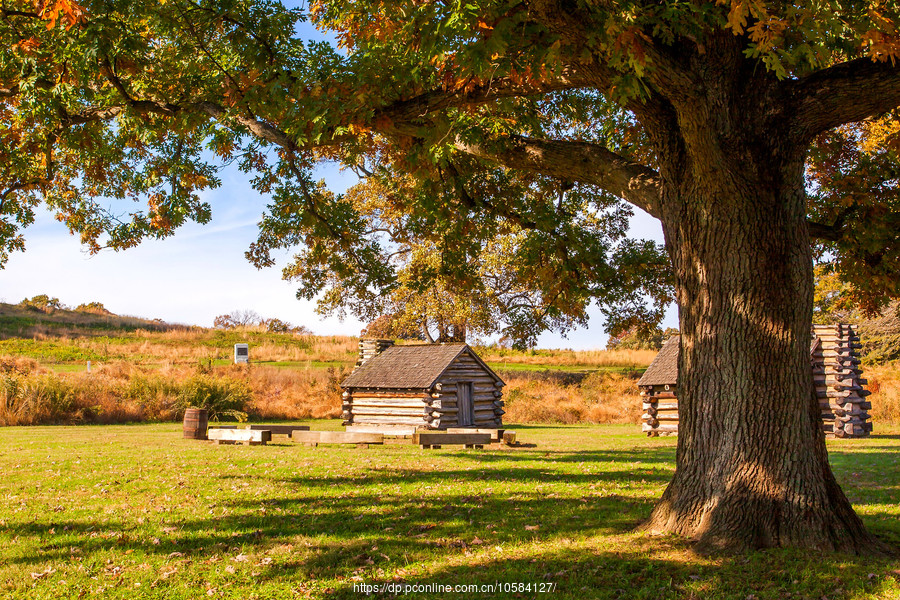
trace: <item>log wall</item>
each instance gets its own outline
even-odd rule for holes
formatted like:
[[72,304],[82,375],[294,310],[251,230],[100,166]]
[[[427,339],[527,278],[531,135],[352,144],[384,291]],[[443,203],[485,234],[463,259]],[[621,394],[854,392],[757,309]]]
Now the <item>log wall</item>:
[[427,425],[425,420],[426,396],[424,392],[405,389],[373,389],[355,388],[355,389],[343,391],[342,408],[343,425],[409,425],[423,427]]
[[677,385],[640,386],[643,412],[642,417],[642,430],[649,436],[655,436],[676,435],[678,430],[678,420]]
[[[866,436],[873,430],[868,411],[872,404],[865,398],[871,393],[863,387],[867,384],[859,365],[858,350],[861,346],[853,326],[843,324],[826,326],[813,325],[813,343],[810,350],[810,360],[821,411],[822,427],[827,437],[849,438]],[[649,436],[676,435],[678,430],[678,414],[677,385],[671,384],[667,386],[640,386],[643,412],[642,417],[642,431]]]
[[431,410],[429,428],[436,429],[444,429],[458,426],[457,384],[471,382],[474,419],[472,428],[498,428],[502,426],[503,405],[502,394],[502,383],[498,382],[466,351],[448,368],[439,380],[435,390],[431,395]]
[[863,387],[867,384],[859,366],[858,349],[862,347],[852,325],[839,324],[826,326],[814,325],[814,333],[818,341],[812,348],[811,359],[817,396],[819,400],[823,429],[828,437],[865,437],[873,430],[868,411],[872,404],[865,398],[871,393]]

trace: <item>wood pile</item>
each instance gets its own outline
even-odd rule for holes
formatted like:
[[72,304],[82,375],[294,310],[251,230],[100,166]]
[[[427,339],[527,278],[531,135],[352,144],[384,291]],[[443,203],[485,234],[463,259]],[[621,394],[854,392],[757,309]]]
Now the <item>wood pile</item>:
[[863,387],[868,383],[862,376],[858,351],[861,346],[853,326],[845,324],[832,325],[813,325],[813,333],[815,337],[811,351],[811,359],[817,396],[819,400],[824,431],[828,437],[851,438],[867,436],[873,429],[868,412],[872,404],[865,398],[871,393]]
[[[827,437],[854,438],[867,436],[873,429],[868,412],[872,404],[865,398],[871,393],[864,388],[868,381],[862,377],[858,352],[861,346],[854,327],[846,324],[813,326],[810,359],[817,397],[820,403],[823,430]],[[649,436],[678,435],[677,360],[678,337],[668,340],[639,383],[642,400],[642,431]]]

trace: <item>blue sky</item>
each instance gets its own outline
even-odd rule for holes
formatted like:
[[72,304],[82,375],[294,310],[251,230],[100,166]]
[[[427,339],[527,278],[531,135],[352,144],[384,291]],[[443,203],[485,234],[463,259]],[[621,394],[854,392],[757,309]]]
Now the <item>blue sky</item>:
[[[123,252],[104,251],[90,257],[64,227],[45,211],[38,214],[35,224],[26,230],[27,252],[12,254],[5,270],[0,271],[0,301],[14,303],[41,293],[56,297],[69,306],[97,301],[116,314],[162,319],[168,322],[211,326],[215,316],[238,310],[252,310],[263,316],[305,326],[318,334],[357,335],[364,324],[350,317],[342,321],[315,315],[313,302],[295,299],[296,285],[281,279],[281,269],[289,256],[286,252],[276,267],[258,271],[245,260],[244,252],[256,238],[257,224],[268,201],[252,189],[245,176],[235,166],[220,171],[223,186],[204,195],[214,211],[209,225],[187,225],[167,240],[152,240]],[[555,333],[541,334],[537,346],[544,348],[596,349],[606,347],[602,316],[593,308],[588,328],[571,331],[566,339]],[[633,237],[663,241],[659,222],[637,209],[631,225]],[[352,176],[328,166],[318,173],[336,193],[353,184]],[[297,32],[306,39],[334,41],[304,23]],[[663,326],[677,326],[677,312],[671,308]]]
[[[296,285],[281,279],[281,269],[289,255],[284,254],[276,267],[258,270],[245,261],[244,252],[256,236],[258,223],[267,201],[252,189],[243,174],[234,167],[221,171],[222,187],[206,193],[205,198],[213,206],[213,220],[205,226],[193,224],[184,227],[169,239],[148,241],[135,248],[121,252],[103,251],[93,257],[87,254],[76,239],[48,213],[41,211],[35,224],[26,230],[27,252],[12,254],[5,270],[0,272],[0,301],[14,303],[38,294],[48,294],[68,305],[99,301],[114,313],[166,320],[170,322],[211,326],[215,316],[237,310],[253,310],[265,317],[275,317],[292,323],[305,325],[318,334],[358,334],[363,324],[354,319],[321,318],[314,313],[314,304],[295,298]],[[603,348],[606,342],[601,314],[593,309],[589,327],[570,332],[567,340],[554,333],[545,333],[539,339],[539,347],[586,349]],[[662,236],[658,221],[640,212],[632,221],[632,235],[661,241]],[[327,169],[320,174],[336,192],[343,190],[350,181],[335,169]],[[676,312],[672,308],[667,316],[666,326],[677,326]]]

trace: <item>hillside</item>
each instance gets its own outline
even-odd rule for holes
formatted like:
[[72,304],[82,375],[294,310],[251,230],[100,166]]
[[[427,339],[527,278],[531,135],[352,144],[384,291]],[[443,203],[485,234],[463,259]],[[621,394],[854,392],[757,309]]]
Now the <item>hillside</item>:
[[[210,366],[230,364],[234,343],[250,343],[252,363],[281,367],[308,366],[318,367],[351,366],[356,360],[358,338],[349,336],[319,336],[308,334],[270,332],[263,326],[255,326],[221,329],[169,324],[162,321],[115,315],[107,312],[99,314],[62,308],[41,309],[0,303],[0,354],[29,357],[57,371],[89,360],[95,362],[126,361],[135,365],[186,364],[204,363]],[[480,355],[493,367],[500,370],[530,371],[559,370],[584,374],[597,370],[642,372],[653,359],[655,351],[582,351],[537,349],[522,351],[489,346],[477,348]]]
[[211,366],[230,363],[233,345],[240,342],[251,343],[253,362],[296,363],[307,361],[350,364],[355,360],[356,339],[345,336],[319,336],[272,333],[259,326],[228,330],[171,324],[158,319],[153,320],[107,313],[94,313],[61,308],[41,309],[0,303],[0,355],[12,355],[35,359],[42,365],[58,370],[90,360],[96,363],[123,361],[133,365],[148,366],[197,364],[201,362]]
[[21,338],[45,335],[57,337],[66,336],[95,336],[143,329],[151,331],[162,331],[185,327],[185,326],[168,324],[158,319],[150,320],[136,317],[116,315],[110,312],[101,310],[92,311],[61,308],[42,308],[20,304],[0,303],[0,340],[15,337]]

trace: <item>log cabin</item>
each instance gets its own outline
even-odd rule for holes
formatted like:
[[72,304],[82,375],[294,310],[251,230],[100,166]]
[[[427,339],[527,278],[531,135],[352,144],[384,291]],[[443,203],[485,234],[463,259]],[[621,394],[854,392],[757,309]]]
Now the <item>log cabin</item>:
[[[810,360],[823,430],[827,437],[851,438],[867,436],[873,429],[868,412],[872,405],[866,398],[871,392],[864,388],[868,381],[862,377],[858,352],[861,347],[854,326],[845,324],[831,325],[814,325],[811,333]],[[678,403],[677,399],[679,336],[673,336],[666,341],[658,354],[638,383],[642,400],[642,431],[649,436],[676,435],[678,430]]]
[[665,342],[654,360],[638,382],[643,407],[642,424],[642,431],[652,436],[677,434],[678,422],[677,387],[680,336],[672,336]]
[[356,369],[341,383],[344,426],[349,431],[377,432],[398,435],[410,435],[419,429],[440,430],[451,428],[502,428],[503,403],[502,392],[505,383],[477,355],[466,343],[394,345],[392,341],[363,339],[360,343],[360,355]]

